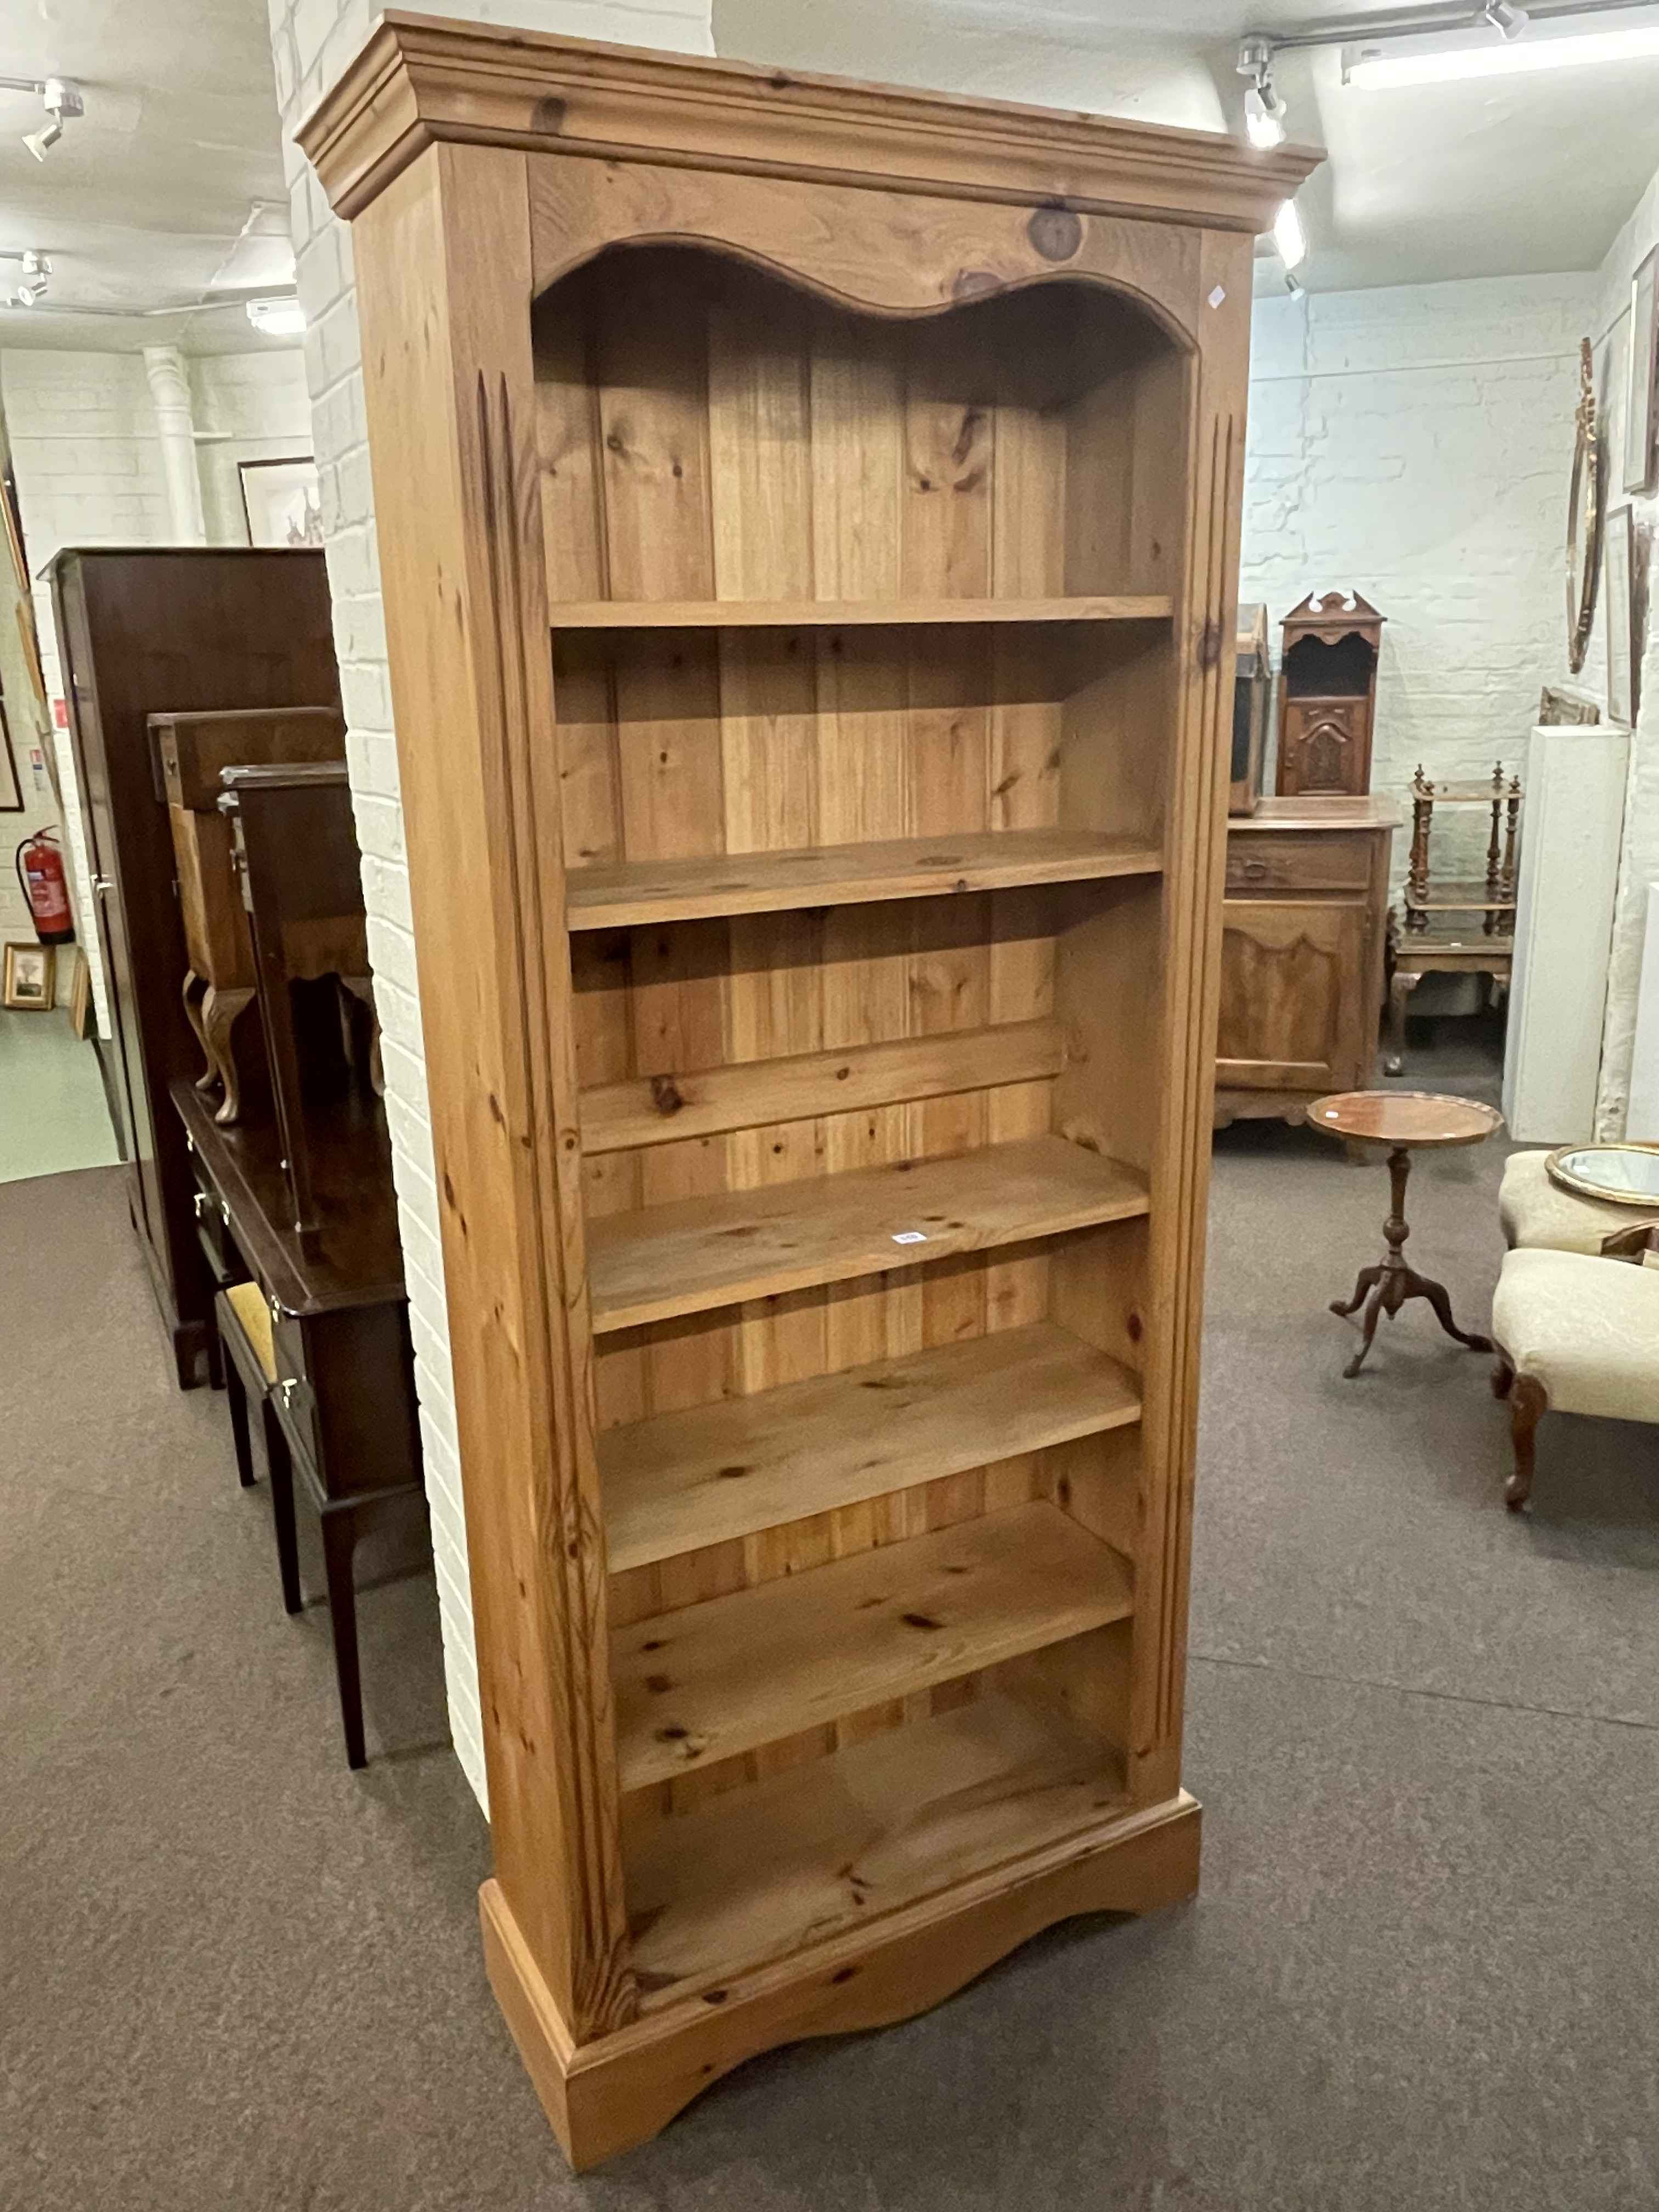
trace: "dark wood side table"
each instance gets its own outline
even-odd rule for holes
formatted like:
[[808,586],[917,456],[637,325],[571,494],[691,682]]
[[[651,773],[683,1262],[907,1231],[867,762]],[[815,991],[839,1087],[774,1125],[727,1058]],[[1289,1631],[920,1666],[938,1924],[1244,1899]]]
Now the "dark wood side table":
[[1346,1318],[1364,1305],[1360,1347],[1342,1371],[1349,1379],[1359,1374],[1383,1312],[1392,1319],[1408,1299],[1426,1298],[1445,1332],[1473,1351],[1491,1352],[1492,1340],[1461,1330],[1453,1319],[1449,1295],[1443,1284],[1416,1273],[1403,1259],[1403,1247],[1410,1232],[1405,1216],[1405,1197],[1413,1148],[1465,1146],[1483,1141],[1503,1127],[1502,1116],[1492,1107],[1455,1097],[1418,1092],[1350,1091],[1319,1098],[1307,1109],[1310,1124],[1328,1135],[1361,1146],[1386,1147],[1391,1184],[1392,1209],[1383,1225],[1386,1249],[1382,1261],[1361,1268],[1352,1299],[1331,1301],[1331,1311]]
[[[411,1345],[384,1111],[379,1101],[355,1089],[310,1114],[307,1124],[315,1229],[303,1240],[292,1223],[293,1203],[278,1133],[272,1122],[224,1127],[191,1081],[178,1079],[171,1089],[202,1196],[198,1230],[212,1259],[228,1237],[264,1299],[270,1316],[275,1370],[270,1400],[292,1464],[295,1487],[319,1519],[348,1764],[366,1765],[353,1565],[358,1540],[390,1517],[425,1513]],[[298,1589],[283,1559],[284,1603],[296,1610]]]

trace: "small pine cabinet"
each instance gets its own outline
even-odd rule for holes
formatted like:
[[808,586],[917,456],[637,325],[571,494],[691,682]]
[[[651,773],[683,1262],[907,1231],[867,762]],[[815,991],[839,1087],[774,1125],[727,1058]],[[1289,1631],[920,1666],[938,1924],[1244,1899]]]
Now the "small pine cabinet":
[[1196,1885],[1199,1808],[1180,1786],[1186,1595],[1252,242],[1315,159],[1140,125],[967,102],[392,14],[300,134],[334,206],[351,219],[455,1370],[495,1872],[482,1894],[487,1966],[566,2153],[580,2166],[643,2138],[732,2066],[778,2042],[893,2021],[936,2002],[1055,1918],[1173,1902]]

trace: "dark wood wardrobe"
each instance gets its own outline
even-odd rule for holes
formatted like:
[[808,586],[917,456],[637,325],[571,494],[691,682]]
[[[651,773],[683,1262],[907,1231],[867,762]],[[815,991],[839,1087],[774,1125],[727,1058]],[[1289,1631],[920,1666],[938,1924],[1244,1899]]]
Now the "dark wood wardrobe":
[[198,1382],[210,1334],[211,1285],[195,1235],[192,1179],[183,1128],[167,1098],[171,1081],[199,1075],[204,1063],[180,995],[187,966],[166,798],[145,728],[149,714],[169,711],[338,705],[326,572],[321,551],[184,547],[157,549],[63,549],[48,565],[77,778],[84,805],[92,897],[110,1000],[113,1038],[102,1045],[127,1165],[129,1207],[172,1343],[180,1387]]

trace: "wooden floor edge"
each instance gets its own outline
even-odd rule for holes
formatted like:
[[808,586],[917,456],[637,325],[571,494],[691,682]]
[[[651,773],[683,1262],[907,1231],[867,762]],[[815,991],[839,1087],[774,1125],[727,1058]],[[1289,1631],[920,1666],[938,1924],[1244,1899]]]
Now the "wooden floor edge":
[[501,2009],[568,2161],[578,2172],[649,2139],[702,2091],[748,2058],[789,2041],[878,2027],[926,2010],[953,1994],[1042,1929],[1077,1914],[1103,1911],[1143,1913],[1192,1896],[1198,1886],[1201,1810],[1184,1791],[1164,1803],[1086,1832],[834,1940],[687,1996],[578,2049],[524,1942],[508,1903],[495,1879],[482,1885],[480,1907],[487,1972]]

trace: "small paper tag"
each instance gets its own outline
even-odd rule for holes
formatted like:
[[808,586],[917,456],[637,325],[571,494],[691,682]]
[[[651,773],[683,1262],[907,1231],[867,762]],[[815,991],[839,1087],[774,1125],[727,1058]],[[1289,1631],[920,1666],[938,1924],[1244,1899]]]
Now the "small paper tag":
[[1227,295],[1224,287],[1218,283],[1208,295],[1208,305],[1212,308],[1218,308],[1224,301]]
[[909,1231],[895,1233],[891,1239],[895,1243],[903,1245],[917,1244],[929,1241],[925,1232]]

